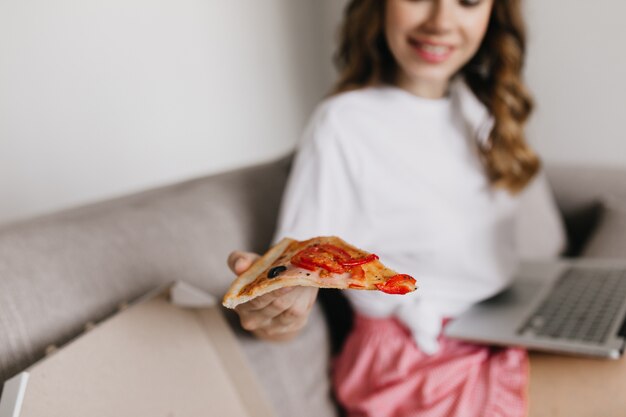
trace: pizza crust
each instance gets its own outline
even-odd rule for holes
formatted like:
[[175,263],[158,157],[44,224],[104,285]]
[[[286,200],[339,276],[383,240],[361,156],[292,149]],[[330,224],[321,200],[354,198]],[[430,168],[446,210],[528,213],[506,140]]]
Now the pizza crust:
[[[223,306],[233,309],[238,305],[246,302],[262,294],[243,296],[239,295],[242,289],[249,284],[255,281],[258,275],[264,271],[278,259],[288,246],[295,241],[294,239],[284,238],[259,259],[246,271],[237,278],[226,293],[223,299]],[[273,290],[263,291],[264,294]]]

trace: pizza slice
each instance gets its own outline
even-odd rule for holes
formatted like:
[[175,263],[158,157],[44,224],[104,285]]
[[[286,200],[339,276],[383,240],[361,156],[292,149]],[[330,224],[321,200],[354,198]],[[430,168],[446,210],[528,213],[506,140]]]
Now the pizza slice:
[[234,281],[223,299],[223,305],[229,308],[234,308],[238,305],[275,290],[291,286],[310,286],[322,288],[378,290],[391,294],[405,294],[416,289],[416,280],[407,274],[400,274],[382,265],[377,255],[368,253],[349,244],[337,237],[317,237],[304,241],[285,238],[273,247],[259,259],[245,272]]

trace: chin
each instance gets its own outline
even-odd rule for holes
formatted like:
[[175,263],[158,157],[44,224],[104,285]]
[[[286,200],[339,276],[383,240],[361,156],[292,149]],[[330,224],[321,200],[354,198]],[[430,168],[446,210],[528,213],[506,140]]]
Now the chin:
[[447,80],[455,73],[456,65],[453,66],[449,65],[436,65],[420,63],[416,65],[415,64],[410,67],[410,74],[417,79],[421,79],[429,81],[435,81],[440,82],[444,80]]
[[438,71],[422,71],[414,72],[413,75],[414,79],[417,79],[425,82],[434,83],[445,83],[449,82],[452,77],[454,73],[446,71]]

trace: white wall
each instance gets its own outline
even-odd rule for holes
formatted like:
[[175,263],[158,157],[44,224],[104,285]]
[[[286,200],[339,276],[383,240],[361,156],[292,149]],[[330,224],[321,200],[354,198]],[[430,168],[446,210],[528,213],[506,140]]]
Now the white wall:
[[[313,106],[327,90],[334,75],[330,61],[336,29],[345,0],[227,0],[0,0],[0,223],[278,157],[292,148]],[[626,27],[621,21],[626,12],[626,3],[615,0],[584,2],[528,0],[527,4],[531,40],[527,76],[539,104],[528,133],[547,161],[599,164],[626,167],[626,145],[620,120],[626,117],[623,99],[626,94],[626,57],[619,42],[626,37]]]
[[537,101],[537,111],[529,127],[529,137],[546,160],[553,162],[612,166],[626,169],[626,135],[624,127],[626,120],[626,47],[622,44],[626,38],[626,25],[623,20],[626,15],[626,2],[618,0],[596,0],[588,2],[561,0],[528,0],[526,4],[530,39],[528,63],[528,81]]
[[166,183],[271,159],[291,150],[308,115],[330,84],[328,71],[324,72],[320,63],[328,61],[320,38],[321,2],[306,0],[177,0],[0,0],[0,222],[26,217]]

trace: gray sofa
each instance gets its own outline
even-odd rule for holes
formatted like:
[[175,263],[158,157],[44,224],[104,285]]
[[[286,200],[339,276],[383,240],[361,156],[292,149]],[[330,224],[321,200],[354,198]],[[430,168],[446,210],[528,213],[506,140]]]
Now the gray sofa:
[[[87,322],[101,320],[114,312],[120,303],[134,299],[159,284],[181,279],[221,296],[233,278],[225,263],[228,253],[235,248],[262,252],[269,244],[275,224],[277,209],[288,172],[290,157],[268,164],[211,176],[0,227],[0,383],[44,356],[47,345],[62,345],[81,332]],[[228,313],[244,350],[280,416],[333,416],[338,414],[331,396],[328,374],[331,352],[349,325],[349,318],[337,293],[323,292],[322,302],[317,305],[304,332],[295,341],[273,344],[255,340],[239,329],[235,317]],[[626,170],[560,166],[546,169],[566,221],[570,242],[568,254],[602,257],[626,257]],[[332,316],[334,320],[326,320],[323,311]]]

